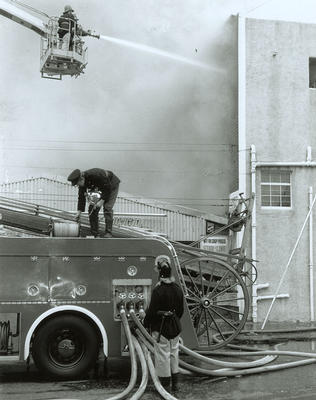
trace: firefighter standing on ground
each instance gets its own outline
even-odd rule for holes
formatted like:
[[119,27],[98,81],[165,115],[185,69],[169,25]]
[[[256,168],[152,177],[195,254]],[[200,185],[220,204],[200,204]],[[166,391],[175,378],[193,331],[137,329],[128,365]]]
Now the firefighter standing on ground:
[[101,207],[103,207],[105,222],[105,233],[104,237],[112,237],[113,215],[113,209],[118,193],[120,180],[113,172],[98,168],[94,168],[85,171],[75,170],[68,176],[68,180],[75,186],[79,186],[77,213],[76,218],[79,220],[81,212],[85,212],[86,201],[92,198],[97,198],[96,202],[91,201],[88,209],[91,232],[95,237],[99,237],[99,219],[98,215]]
[[155,262],[155,269],[159,274],[159,281],[153,290],[150,304],[146,312],[144,323],[145,327],[150,330],[155,341],[154,347],[155,359],[155,370],[163,386],[168,390],[171,380],[173,392],[178,390],[179,362],[179,340],[181,329],[180,319],[183,314],[183,294],[181,288],[174,282],[174,278],[171,273],[170,260],[168,256],[158,256]]

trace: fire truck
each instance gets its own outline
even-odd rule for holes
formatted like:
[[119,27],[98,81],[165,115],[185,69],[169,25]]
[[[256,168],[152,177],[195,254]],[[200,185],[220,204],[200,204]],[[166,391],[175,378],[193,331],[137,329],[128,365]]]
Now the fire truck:
[[[249,297],[247,285],[253,282],[253,270],[250,260],[245,257],[244,250],[246,242],[239,248],[227,253],[218,253],[198,248],[198,242],[186,245],[128,227],[113,227],[113,239],[89,238],[89,221],[87,216],[82,218],[80,225],[76,222],[74,214],[17,200],[0,197],[0,213],[2,225],[30,231],[35,237],[0,237],[0,359],[29,361],[31,356],[40,371],[55,377],[68,378],[79,376],[91,369],[101,352],[105,358],[123,355],[126,344],[120,316],[120,309],[125,308],[127,315],[132,307],[137,316],[148,306],[153,286],[158,281],[154,267],[156,256],[166,256],[170,257],[173,274],[183,291],[185,299],[185,311],[182,320],[183,329],[182,338],[186,346],[192,349],[216,349],[225,345],[234,339],[245,325],[249,309]],[[229,229],[233,231],[244,229],[244,240],[250,224],[252,198],[243,200],[238,204],[244,208],[235,214],[220,230]],[[208,235],[218,234],[218,230]]]

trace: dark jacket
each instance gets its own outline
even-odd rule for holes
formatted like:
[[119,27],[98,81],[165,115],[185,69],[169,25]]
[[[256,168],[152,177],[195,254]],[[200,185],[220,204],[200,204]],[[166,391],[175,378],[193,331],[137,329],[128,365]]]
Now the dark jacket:
[[171,339],[177,336],[181,331],[180,317],[181,318],[184,310],[183,299],[183,294],[181,288],[175,282],[168,283],[160,282],[153,290],[149,307],[146,311],[146,315],[144,321],[144,325],[152,331],[160,331],[162,323],[162,315],[157,314],[160,311],[170,311],[174,312],[174,317],[166,317],[162,327],[161,334],[168,339]]
[[77,30],[77,22],[78,20],[75,14],[70,11],[67,11],[62,14],[58,21],[59,28],[58,33],[61,38],[67,33],[69,32],[72,34],[74,33],[74,29]]
[[86,197],[85,195],[87,190],[96,190],[101,192],[101,197],[106,203],[111,194],[111,192],[117,189],[121,180],[111,171],[107,171],[103,169],[98,168],[95,168],[84,171],[85,185],[84,187],[79,187],[78,198],[78,205],[77,209],[83,212],[85,211]]

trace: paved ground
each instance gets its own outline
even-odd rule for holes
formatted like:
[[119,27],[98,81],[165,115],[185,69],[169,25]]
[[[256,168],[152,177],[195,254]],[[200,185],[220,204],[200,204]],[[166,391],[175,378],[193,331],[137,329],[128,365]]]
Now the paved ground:
[[[311,365],[272,372],[239,377],[215,380],[211,378],[181,376],[181,390],[177,398],[188,400],[212,399],[217,400],[290,400],[294,399],[311,400],[316,400],[316,363]],[[43,400],[62,399],[99,400],[107,399],[123,390],[129,382],[129,359],[109,360],[109,378],[105,379],[100,368],[99,378],[66,382],[54,382],[41,377],[33,365],[27,374],[24,363],[17,362],[11,363],[0,363],[0,400]],[[294,351],[301,351],[314,352],[316,345],[312,342],[297,342],[293,341],[282,347],[282,349],[290,349]],[[151,382],[142,400],[156,400],[160,399],[154,388]],[[289,357],[279,357],[275,363],[281,363],[295,360]]]

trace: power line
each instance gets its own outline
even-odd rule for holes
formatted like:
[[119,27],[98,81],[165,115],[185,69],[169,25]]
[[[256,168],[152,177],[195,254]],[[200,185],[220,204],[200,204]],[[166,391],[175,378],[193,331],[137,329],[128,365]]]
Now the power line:
[[230,152],[231,150],[227,150],[195,149],[181,149],[177,148],[171,149],[75,149],[53,148],[48,148],[16,147],[4,147],[3,150],[12,150],[17,151],[21,150],[44,151],[52,151],[75,152]]
[[32,139],[4,139],[5,142],[22,142],[26,141],[27,143],[32,142],[56,143],[82,144],[104,144],[127,145],[165,145],[170,146],[168,145],[199,146],[230,146],[237,147],[237,144],[223,143],[199,143],[169,142],[129,142],[119,141],[121,142],[113,141],[98,141],[86,140],[88,141],[66,140]]
[[[224,173],[221,169],[215,173],[211,173],[205,170],[191,170],[193,169],[187,170],[167,170],[157,169],[153,170],[143,169],[136,170],[128,169],[127,170],[123,169],[114,169],[119,173],[131,173],[131,174],[135,173],[150,174],[154,173],[167,174],[175,174],[179,175],[188,174],[197,174],[200,176],[217,176]],[[2,167],[3,168],[29,169],[52,170],[57,171],[61,170],[68,171],[75,168],[74,166],[70,167],[59,167],[37,166],[17,165],[4,164],[3,162]]]
[[246,10],[246,15],[265,5],[266,4],[271,2],[275,0],[267,0],[263,2],[252,8],[253,9]]

